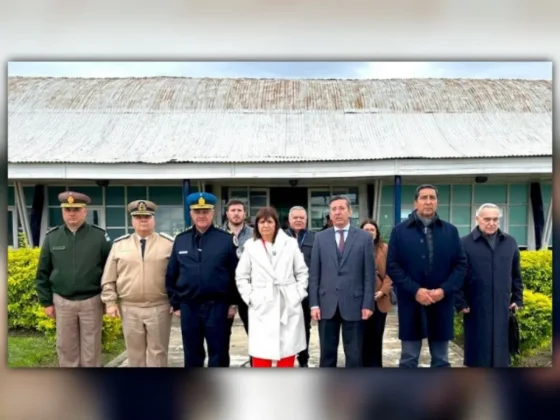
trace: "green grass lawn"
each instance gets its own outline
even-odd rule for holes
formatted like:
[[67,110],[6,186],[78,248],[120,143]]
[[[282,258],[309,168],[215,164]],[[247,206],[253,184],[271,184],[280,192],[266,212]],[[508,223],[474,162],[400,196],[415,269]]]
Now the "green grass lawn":
[[[45,337],[39,333],[16,331],[10,331],[8,334],[8,364],[10,368],[39,367],[58,367],[57,357],[55,344],[47,341]],[[114,349],[110,352],[103,352],[102,357],[102,364],[104,365],[108,363],[124,351],[125,347],[124,339],[120,338],[115,344]]]

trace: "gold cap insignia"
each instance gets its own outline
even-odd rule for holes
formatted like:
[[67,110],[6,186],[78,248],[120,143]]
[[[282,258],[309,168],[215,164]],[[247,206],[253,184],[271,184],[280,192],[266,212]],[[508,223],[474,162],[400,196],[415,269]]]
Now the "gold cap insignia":
[[67,199],[67,202],[70,204],[74,203],[74,197],[71,195],[69,195]]
[[202,206],[203,205],[205,205],[205,201],[204,197],[201,196],[198,201],[198,204]]
[[138,206],[138,211],[142,211],[140,212],[146,211],[146,206],[144,202],[140,202]]

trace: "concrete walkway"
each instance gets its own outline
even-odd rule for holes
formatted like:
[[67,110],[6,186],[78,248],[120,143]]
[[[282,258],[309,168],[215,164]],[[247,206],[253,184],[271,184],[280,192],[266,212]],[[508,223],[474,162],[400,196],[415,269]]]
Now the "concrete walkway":
[[[388,314],[384,338],[384,360],[383,358],[384,367],[398,367],[401,348],[400,340],[398,338],[398,323],[396,309]],[[247,337],[245,331],[239,318],[236,318],[233,329],[230,348],[231,367],[248,367],[247,342]],[[169,357],[169,367],[183,367],[184,365],[181,335],[179,321],[175,318],[173,322],[170,340]],[[311,334],[309,367],[318,367],[320,356],[318,332],[317,326],[313,324]],[[453,343],[450,343],[450,347],[449,356],[452,367],[461,367],[463,358],[462,349]],[[430,358],[427,343],[423,346],[420,362],[420,367],[429,367]],[[340,367],[344,366],[344,355],[341,338],[339,349],[339,360],[338,364]],[[127,367],[127,360],[124,360],[118,367]]]

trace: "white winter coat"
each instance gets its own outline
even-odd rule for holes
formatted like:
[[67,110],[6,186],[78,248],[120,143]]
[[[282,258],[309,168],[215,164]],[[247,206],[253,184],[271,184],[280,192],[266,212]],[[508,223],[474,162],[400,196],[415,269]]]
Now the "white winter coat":
[[246,243],[236,270],[236,281],[241,297],[248,305],[249,330],[248,337],[248,352],[250,356],[276,361],[297,354],[306,348],[306,341],[302,301],[307,296],[308,270],[296,240],[290,237],[280,230],[270,253],[267,252],[261,240],[249,239]]

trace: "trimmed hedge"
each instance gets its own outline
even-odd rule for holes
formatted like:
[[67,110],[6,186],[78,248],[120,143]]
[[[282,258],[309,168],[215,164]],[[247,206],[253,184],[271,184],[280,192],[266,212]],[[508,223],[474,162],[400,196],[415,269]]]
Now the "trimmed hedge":
[[[14,329],[43,332],[47,338],[54,341],[56,334],[55,320],[48,318],[38,300],[35,289],[35,279],[40,251],[40,248],[21,248],[17,249],[9,249],[8,254],[8,329]],[[102,341],[104,352],[112,351],[118,338],[122,338],[122,331],[121,320],[104,315],[104,320],[102,332]]]
[[[522,274],[524,307],[518,311],[517,316],[519,322],[520,336],[520,354],[512,359],[512,365],[520,365],[525,357],[530,357],[540,350],[552,347],[552,250],[543,251],[521,251],[521,268]],[[462,313],[457,313],[454,321],[455,335],[460,342],[463,338],[463,318]]]
[[544,294],[547,296],[552,297],[552,251],[548,250],[541,251],[521,251],[521,263],[522,279],[525,289]]

